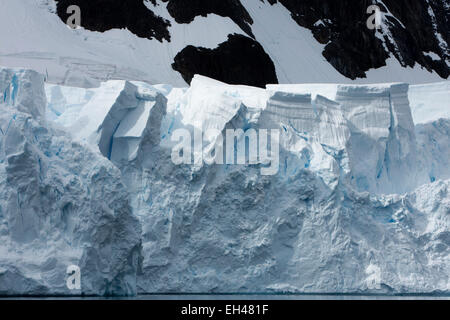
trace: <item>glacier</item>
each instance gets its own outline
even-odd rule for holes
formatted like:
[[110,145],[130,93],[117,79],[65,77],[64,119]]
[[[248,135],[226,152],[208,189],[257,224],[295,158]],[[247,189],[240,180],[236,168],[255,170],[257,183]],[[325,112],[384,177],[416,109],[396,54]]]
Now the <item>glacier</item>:
[[[272,85],[265,89],[226,84],[196,74],[189,88],[183,88],[132,81],[115,80],[102,82],[97,88],[78,88],[45,83],[38,73],[28,70],[0,69],[1,108],[0,217],[0,294],[5,295],[129,295],[149,293],[442,293],[450,293],[450,144],[449,91],[445,83],[412,86],[402,83],[371,85],[326,84]],[[265,176],[260,173],[264,163],[237,165],[208,164],[201,160],[191,165],[175,165],[170,158],[174,143],[170,136],[178,129],[207,132],[210,128],[223,133],[228,129],[276,129],[280,132],[279,169],[276,175]],[[80,291],[69,291],[65,285],[66,267],[71,264],[80,265],[82,286]],[[209,146],[217,142],[218,135],[208,135],[201,150],[194,150],[196,157],[205,157]],[[432,112],[425,111],[432,102]]]
[[[0,87],[4,93],[1,100],[0,129],[0,295],[136,295],[136,273],[139,263],[141,225],[132,212],[125,186],[121,182],[119,170],[102,156],[88,146],[75,142],[67,133],[45,120],[46,97],[44,89],[44,78],[36,72],[28,70],[0,69]],[[69,290],[66,284],[66,268],[72,265],[80,266],[82,290]]]

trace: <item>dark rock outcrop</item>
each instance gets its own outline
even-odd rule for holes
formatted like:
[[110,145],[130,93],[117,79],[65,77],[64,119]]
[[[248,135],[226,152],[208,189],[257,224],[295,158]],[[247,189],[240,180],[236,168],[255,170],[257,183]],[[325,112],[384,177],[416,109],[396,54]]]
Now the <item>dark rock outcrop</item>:
[[186,82],[190,83],[195,73],[210,77],[231,84],[242,84],[264,88],[266,84],[271,84],[278,83],[274,64],[261,45],[253,39],[240,35],[233,34],[228,36],[228,40],[220,45],[215,49],[209,49],[198,47],[188,46],[177,54],[172,65],[173,69],[181,73]]
[[[397,50],[393,49],[394,43],[388,42],[390,49],[403,66],[413,66],[416,61],[428,70],[434,70],[442,77],[447,79],[450,74],[450,69],[445,61],[450,61],[450,53],[447,46],[450,42],[450,5],[448,0],[420,1],[416,0],[410,1],[404,0],[388,0],[384,1],[390,12],[405,26],[403,28],[397,20],[391,19],[391,25],[390,29],[396,42]],[[441,60],[434,60],[423,53],[432,52],[439,56]],[[446,49],[441,46],[439,38],[440,36],[445,43]]]
[[[435,70],[441,77],[446,78],[450,75],[450,69],[446,62],[450,60],[450,55],[448,48],[450,33],[450,7],[447,0],[388,0],[381,2],[375,1],[382,12],[390,12],[394,17],[388,16],[384,22],[392,37],[382,35],[389,52],[385,49],[382,41],[376,37],[375,31],[367,28],[366,23],[369,16],[366,12],[368,7],[374,3],[370,0],[301,0],[267,0],[272,4],[278,2],[285,6],[291,13],[294,20],[301,26],[310,29],[318,42],[326,45],[323,55],[338,71],[347,77],[353,79],[364,77],[367,70],[384,66],[390,52],[394,55],[403,67],[413,67],[416,62],[429,71]],[[434,60],[423,53],[432,52],[439,56],[441,60]],[[441,47],[438,32],[446,44],[447,49]]]
[[168,2],[167,8],[172,17],[174,17],[177,23],[189,23],[193,21],[196,16],[205,16],[210,13],[213,13],[223,17],[229,17],[245,32],[250,36],[254,38],[250,25],[254,23],[251,17],[239,0],[163,0],[164,2]]
[[[268,5],[282,4],[290,13],[299,26],[309,29],[318,42],[325,45],[322,54],[335,69],[346,77],[352,79],[365,78],[367,71],[385,66],[388,57],[395,57],[403,67],[413,67],[417,64],[431,72],[435,72],[446,80],[450,74],[450,6],[447,0],[344,0],[253,0]],[[189,82],[194,72],[198,72],[226,82],[263,85],[276,79],[275,73],[272,69],[273,63],[252,32],[253,20],[243,3],[239,0],[129,0],[125,1],[107,0],[57,0],[57,13],[64,22],[71,15],[66,13],[68,5],[79,5],[82,12],[81,24],[85,29],[102,32],[114,28],[127,28],[139,37],[170,41],[171,36],[169,32],[170,22],[156,15],[145,3],[156,5],[167,5],[167,10],[177,23],[189,24],[198,16],[205,16],[212,14],[230,18],[254,41],[233,38],[214,50],[210,50],[188,46],[177,54],[173,67]],[[385,17],[382,30],[372,30],[367,27],[368,14],[366,9],[373,4],[377,4]],[[201,57],[206,58],[206,62],[197,60]],[[257,56],[253,57],[246,54],[251,52]],[[238,48],[241,42],[244,47]],[[256,66],[262,66],[260,71]]]
[[[151,39],[155,38],[160,41],[164,39],[170,41],[170,34],[168,30],[170,22],[156,15],[149,9],[145,5],[143,0],[128,0],[124,1],[110,0],[57,0],[57,13],[62,21],[66,21],[72,15],[67,13],[67,8],[72,5],[76,5],[80,7],[82,15],[81,20],[81,26],[89,30],[103,32],[115,28],[126,28],[139,37]],[[155,0],[150,1],[155,4]]]

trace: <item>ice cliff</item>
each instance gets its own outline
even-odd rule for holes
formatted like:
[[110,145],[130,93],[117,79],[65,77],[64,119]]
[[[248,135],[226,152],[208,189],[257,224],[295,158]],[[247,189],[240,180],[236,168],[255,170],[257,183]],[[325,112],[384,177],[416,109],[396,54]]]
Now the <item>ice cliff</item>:
[[[136,272],[139,260],[141,227],[129,204],[128,194],[120,179],[120,172],[105,158],[87,146],[76,142],[65,132],[44,121],[46,102],[43,77],[34,71],[0,69],[0,87],[3,93],[0,105],[0,267],[0,295],[131,295],[136,294]],[[81,290],[69,290],[66,285],[67,267],[75,264],[81,268]]]
[[[65,266],[77,263],[81,268],[84,294],[126,294],[166,292],[192,292],[399,293],[450,292],[450,213],[449,118],[442,116],[449,107],[447,95],[441,93],[439,117],[426,121],[416,121],[425,108],[424,103],[442,90],[443,85],[411,86],[404,84],[362,85],[275,85],[266,89],[229,85],[196,75],[188,89],[126,81],[108,81],[91,90],[44,84],[34,72],[1,69],[2,102],[0,234],[5,244],[0,249],[0,294],[78,294],[65,289]],[[207,163],[209,149],[227,129],[243,129],[236,142],[245,141],[248,130],[279,130],[279,159],[276,175],[261,175],[261,169],[267,166],[261,161],[237,165]],[[175,165],[172,161],[173,135],[178,128],[193,132],[216,132],[203,137],[202,147],[193,146],[192,164]],[[32,83],[33,90],[16,89],[16,83]],[[27,94],[36,97],[30,105]]]

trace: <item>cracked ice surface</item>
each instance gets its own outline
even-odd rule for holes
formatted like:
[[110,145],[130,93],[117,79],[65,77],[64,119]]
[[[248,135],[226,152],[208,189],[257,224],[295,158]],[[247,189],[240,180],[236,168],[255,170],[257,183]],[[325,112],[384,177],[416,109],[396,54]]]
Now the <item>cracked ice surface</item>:
[[[18,78],[16,99],[2,99],[0,118],[1,133],[0,138],[0,243],[0,295],[102,295],[106,294],[125,295],[136,295],[136,274],[140,244],[140,224],[132,213],[125,187],[121,183],[119,171],[100,154],[92,151],[87,146],[73,141],[68,134],[39,119],[45,112],[45,97],[42,76],[32,71],[0,69],[0,88],[15,86],[11,79]],[[78,265],[81,270],[82,291],[78,290],[70,291],[66,286],[66,270],[69,265]]]
[[[85,89],[45,85],[49,109],[33,104],[27,109],[3,95],[1,167],[0,236],[7,245],[0,248],[0,289],[6,294],[33,292],[39,294],[65,293],[63,274],[65,264],[79,264],[87,272],[81,291],[96,294],[121,294],[169,292],[268,292],[377,293],[450,292],[449,119],[444,117],[416,124],[417,106],[431,100],[436,89],[432,85],[412,88],[405,84],[363,85],[305,85],[271,86],[267,89],[228,85],[196,75],[189,88],[175,88],[165,85],[152,86],[140,82],[108,81],[93,89]],[[280,129],[280,156],[277,175],[261,176],[260,165],[209,165],[199,162],[194,165],[174,165],[171,160],[171,134],[178,128],[193,129]],[[43,82],[36,83],[37,101],[43,98]],[[0,88],[11,88],[12,76],[4,77]],[[442,98],[438,115],[444,115],[449,105]],[[18,79],[25,84],[27,78],[22,74]],[[214,142],[215,136],[207,136],[208,142]],[[47,114],[47,123],[39,117]],[[17,71],[2,71],[14,75]]]

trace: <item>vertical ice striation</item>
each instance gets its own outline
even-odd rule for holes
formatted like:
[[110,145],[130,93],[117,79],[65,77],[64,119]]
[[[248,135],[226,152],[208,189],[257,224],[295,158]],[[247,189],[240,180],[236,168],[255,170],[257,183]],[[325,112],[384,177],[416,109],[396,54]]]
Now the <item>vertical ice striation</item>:
[[30,114],[36,119],[41,120],[45,118],[46,98],[44,87],[44,77],[40,74],[32,70],[12,69],[0,68],[0,93],[3,93],[3,97],[0,101],[1,102],[14,106],[18,111]]
[[412,118],[407,95],[409,86],[405,84],[394,84],[392,85],[364,86],[354,86],[344,85],[338,86],[336,101],[340,103],[351,132],[348,148],[351,171],[350,178],[351,183],[360,191],[368,191],[374,193],[402,193],[415,187],[417,164],[415,157],[416,152],[415,148],[416,144],[414,129],[414,124]]
[[390,86],[390,102],[391,122],[389,128],[390,132],[387,143],[383,169],[386,180],[385,184],[381,188],[383,193],[403,193],[413,189],[418,186],[423,179],[420,175],[420,167],[417,158],[416,138],[414,125],[408,98],[408,84],[395,84]]
[[440,179],[450,179],[450,168],[449,164],[450,154],[450,146],[449,142],[450,132],[450,119],[441,118],[441,119],[427,123],[417,125],[415,129],[417,141],[417,157],[419,165],[418,169],[421,174],[422,183],[434,182]]
[[[78,263],[83,273],[82,292],[88,294],[124,294],[170,292],[199,292],[392,293],[446,293],[450,292],[449,191],[449,122],[444,119],[414,126],[408,100],[408,84],[358,85],[315,85],[309,93],[307,86],[271,86],[271,90],[229,85],[195,75],[190,88],[172,88],[135,82],[109,81],[94,90],[47,86],[52,115],[62,128],[36,121],[30,112],[20,112],[15,104],[27,91],[16,91],[12,72],[9,80],[1,82],[7,93],[2,99],[0,119],[0,239],[4,244],[0,249],[0,294],[78,294],[65,288],[65,266]],[[185,129],[193,133],[214,129],[225,136],[226,129],[241,129],[237,142],[251,129],[279,129],[279,170],[275,175],[261,176],[260,164],[209,164],[203,161],[177,165],[171,161],[172,135],[176,129]],[[218,140],[218,135],[206,135],[193,157],[201,160],[210,143]],[[22,103],[22,110],[30,110],[28,104]]]
[[[105,158],[85,145],[74,142],[68,134],[43,121],[45,109],[45,97],[42,76],[31,71],[4,70],[0,71],[1,78],[0,86],[7,89],[8,95],[0,104],[0,243],[0,295],[136,295],[136,275],[139,264],[141,227],[129,204],[128,194],[121,181],[120,172]],[[81,273],[81,289],[70,290],[66,285],[67,269],[71,265],[79,265]]]

